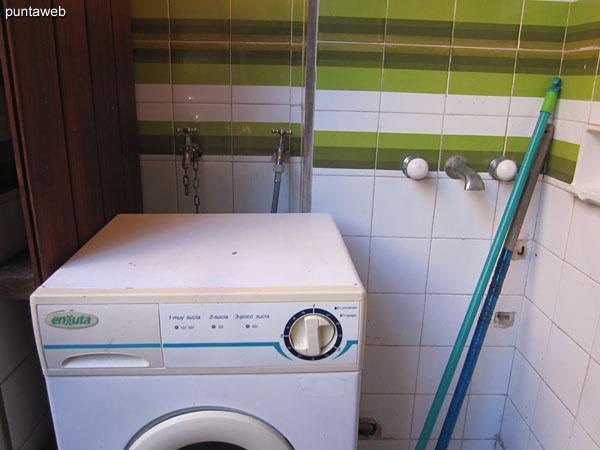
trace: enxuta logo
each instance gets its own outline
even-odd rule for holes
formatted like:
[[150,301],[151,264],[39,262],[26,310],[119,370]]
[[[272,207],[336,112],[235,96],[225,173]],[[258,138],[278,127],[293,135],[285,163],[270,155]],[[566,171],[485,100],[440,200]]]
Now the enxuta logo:
[[48,325],[57,328],[72,329],[87,328],[95,325],[100,321],[97,317],[91,314],[82,313],[74,311],[57,311],[46,316],[44,322]]
[[5,18],[8,19],[12,17],[64,17],[67,13],[66,9],[59,5],[58,8],[36,8],[32,7],[24,8],[5,8]]

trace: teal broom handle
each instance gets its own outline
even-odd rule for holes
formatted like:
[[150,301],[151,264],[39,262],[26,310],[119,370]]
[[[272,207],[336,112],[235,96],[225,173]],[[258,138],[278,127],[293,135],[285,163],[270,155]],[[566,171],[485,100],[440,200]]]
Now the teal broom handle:
[[532,164],[536,152],[560,91],[561,79],[555,76],[552,81],[552,85],[548,89],[530,142],[496,234],[473,295],[435,396],[417,443],[416,450],[425,450],[457,366],[482,299],[505,239]]

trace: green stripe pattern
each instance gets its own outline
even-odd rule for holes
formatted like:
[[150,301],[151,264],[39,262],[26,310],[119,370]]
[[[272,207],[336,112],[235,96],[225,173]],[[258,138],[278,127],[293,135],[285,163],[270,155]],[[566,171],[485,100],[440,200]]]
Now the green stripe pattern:
[[168,121],[137,121],[140,146],[140,153],[145,154],[172,154],[174,150],[174,130],[172,122]]

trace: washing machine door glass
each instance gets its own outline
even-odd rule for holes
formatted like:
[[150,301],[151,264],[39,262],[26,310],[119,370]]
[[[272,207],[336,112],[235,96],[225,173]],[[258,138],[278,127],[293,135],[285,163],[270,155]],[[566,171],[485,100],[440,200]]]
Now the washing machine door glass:
[[229,411],[201,410],[172,415],[165,419],[157,421],[138,433],[127,446],[125,450],[294,450],[288,441],[276,430],[266,423],[256,418],[241,413]]

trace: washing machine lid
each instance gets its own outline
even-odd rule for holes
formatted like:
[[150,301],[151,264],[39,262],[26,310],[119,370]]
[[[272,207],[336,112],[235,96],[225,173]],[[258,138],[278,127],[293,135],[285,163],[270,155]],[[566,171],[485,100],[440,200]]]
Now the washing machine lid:
[[178,450],[191,445],[205,443],[213,443],[232,444],[247,450],[293,450],[293,448],[285,438],[276,430],[266,423],[258,419],[238,412],[217,410],[202,410],[198,411],[183,412],[158,421],[141,431],[127,446],[125,450]]

